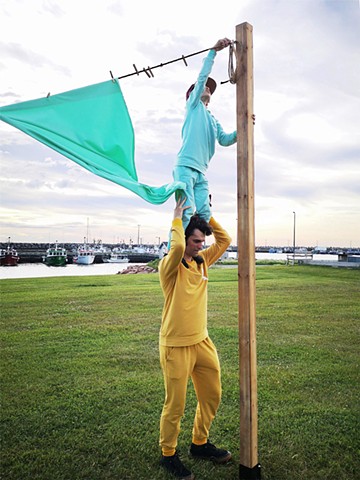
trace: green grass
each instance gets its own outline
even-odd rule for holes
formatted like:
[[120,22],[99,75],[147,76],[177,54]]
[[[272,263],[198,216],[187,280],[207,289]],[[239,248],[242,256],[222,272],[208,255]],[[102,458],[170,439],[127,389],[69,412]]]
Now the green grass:
[[[1,460],[0,477],[9,480],[155,480],[168,478],[159,466],[158,428],[163,399],[163,384],[158,358],[158,335],[162,306],[162,297],[157,274],[127,276],[71,277],[1,281]],[[259,429],[259,455],[263,480],[354,480],[359,477],[360,466],[359,457],[360,443],[359,363],[360,271],[309,266],[265,266],[257,268],[257,326]],[[211,431],[211,441],[233,451],[234,462],[221,467],[188,458],[187,453],[196,401],[191,385],[179,440],[179,449],[187,465],[193,469],[197,479],[238,479],[239,437],[238,346],[237,310],[237,268],[215,268],[210,272],[209,293],[209,332],[218,349],[222,368],[223,400]]]

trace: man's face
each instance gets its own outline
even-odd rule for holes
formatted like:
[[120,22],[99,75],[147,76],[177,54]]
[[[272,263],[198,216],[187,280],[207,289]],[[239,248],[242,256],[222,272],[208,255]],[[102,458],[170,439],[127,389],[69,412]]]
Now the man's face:
[[201,100],[205,103],[209,103],[211,96],[211,92],[209,87],[207,86],[205,86],[204,90],[201,96]]
[[189,257],[196,257],[203,247],[205,239],[205,234],[200,231],[199,229],[195,229],[192,235],[189,236],[187,240],[186,245],[185,254]]

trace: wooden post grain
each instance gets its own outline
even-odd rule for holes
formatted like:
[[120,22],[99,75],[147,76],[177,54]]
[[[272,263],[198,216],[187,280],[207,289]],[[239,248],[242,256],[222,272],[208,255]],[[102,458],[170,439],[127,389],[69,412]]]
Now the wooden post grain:
[[254,195],[254,164],[253,113],[253,57],[252,26],[246,22],[236,27],[236,57],[237,61],[236,74],[237,120],[237,158],[238,178],[237,182],[238,210],[238,249],[239,345],[240,391],[240,470],[239,474],[241,479],[260,479],[260,466],[258,462],[257,384],[256,335],[255,263]]

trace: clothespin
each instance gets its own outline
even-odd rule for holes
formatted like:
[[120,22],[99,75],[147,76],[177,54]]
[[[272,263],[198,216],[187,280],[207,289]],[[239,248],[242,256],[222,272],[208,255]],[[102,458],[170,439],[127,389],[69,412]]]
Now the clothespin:
[[115,80],[111,70],[110,69],[110,73],[112,80],[112,82],[115,83]]
[[148,72],[152,75],[150,76],[154,78],[154,75],[149,65],[147,71],[148,69]]
[[182,59],[185,64],[185,66],[189,66],[188,65],[184,56],[185,55],[182,55]]
[[135,64],[133,64],[133,66],[137,75],[139,75],[139,73]]
[[48,93],[46,98],[49,98],[50,96],[50,92]]

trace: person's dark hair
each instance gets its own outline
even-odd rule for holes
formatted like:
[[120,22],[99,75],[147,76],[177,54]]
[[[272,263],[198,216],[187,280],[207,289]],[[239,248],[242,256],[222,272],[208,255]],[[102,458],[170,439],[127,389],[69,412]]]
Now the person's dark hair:
[[185,231],[185,236],[186,240],[192,235],[195,229],[199,230],[207,236],[211,235],[213,230],[212,231],[212,227],[202,218],[198,216],[200,215],[195,214],[191,218],[189,223]]

